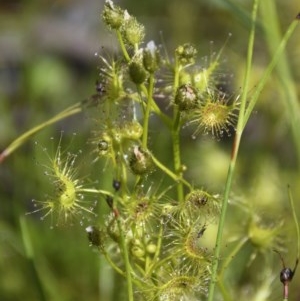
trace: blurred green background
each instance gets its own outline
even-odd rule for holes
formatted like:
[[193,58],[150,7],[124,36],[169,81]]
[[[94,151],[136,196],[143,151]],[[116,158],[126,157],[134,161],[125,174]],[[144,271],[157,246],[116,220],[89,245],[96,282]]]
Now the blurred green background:
[[[89,0],[32,1],[2,0],[0,4],[0,150],[4,149],[11,141],[28,129],[49,118],[72,104],[85,98],[94,93],[98,62],[94,52],[116,50],[115,37],[105,28],[100,19],[103,1]],[[31,199],[43,199],[48,179],[43,177],[38,148],[33,145],[36,140],[40,146],[49,146],[49,152],[57,146],[56,142],[49,142],[52,136],[58,141],[62,129],[64,142],[73,139],[70,148],[80,147],[84,151],[90,132],[91,120],[83,114],[65,120],[43,131],[15,152],[0,165],[0,300],[10,301],[43,300],[79,300],[122,300],[114,286],[117,281],[104,261],[89,247],[84,227],[76,226],[50,229],[49,221],[41,222],[37,216],[24,214],[33,210]],[[293,265],[296,254],[296,239],[290,212],[286,188],[287,182],[291,185],[299,215],[300,208],[299,159],[291,132],[287,107],[282,86],[275,73],[263,93],[247,127],[242,142],[233,191],[233,198],[245,199],[269,218],[286,220],[290,231],[284,233],[287,253],[285,257],[289,267]],[[233,34],[225,48],[219,72],[229,92],[235,95],[241,93],[252,1],[242,0],[165,0],[128,0],[116,2],[138,18],[146,27],[146,41],[153,39],[159,44],[163,38],[169,53],[179,44],[192,41],[199,50],[199,56],[208,59],[223,46],[229,34]],[[221,194],[224,188],[230,153],[232,137],[219,141],[200,136],[195,142],[188,133],[184,138],[184,162],[188,167],[188,177],[198,185]],[[259,15],[254,57],[254,69],[251,80],[253,90],[270,58],[261,18],[266,18],[265,12]],[[288,43],[287,53],[294,86],[299,96],[300,67],[299,28]],[[280,26],[285,29],[300,9],[298,0],[276,0]],[[160,137],[165,134],[162,130],[153,144],[162,157],[167,158],[171,146]],[[33,251],[32,258],[24,246],[20,225],[20,220],[27,227]],[[297,285],[300,280],[298,273],[291,285],[291,300],[299,300],[300,294]],[[281,285],[276,278],[273,283],[274,300],[281,300]],[[280,272],[281,264],[276,254],[270,254],[278,264],[273,267],[276,274]],[[243,216],[231,216],[227,218],[239,222]],[[103,186],[111,187],[108,181],[102,176]],[[84,166],[87,172],[95,172],[91,166]]]

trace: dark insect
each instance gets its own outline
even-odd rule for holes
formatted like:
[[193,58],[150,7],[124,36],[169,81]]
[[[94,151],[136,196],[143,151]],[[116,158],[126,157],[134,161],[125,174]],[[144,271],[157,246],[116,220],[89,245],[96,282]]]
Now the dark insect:
[[206,225],[204,225],[197,234],[197,238],[198,238],[202,237],[204,233],[207,228]]
[[86,229],[86,231],[88,235],[88,239],[90,243],[90,245],[99,247],[101,244],[101,237],[100,232],[98,228],[94,226],[88,226]]
[[118,191],[121,187],[121,182],[117,180],[114,179],[113,182],[113,188],[116,190],[114,191]]

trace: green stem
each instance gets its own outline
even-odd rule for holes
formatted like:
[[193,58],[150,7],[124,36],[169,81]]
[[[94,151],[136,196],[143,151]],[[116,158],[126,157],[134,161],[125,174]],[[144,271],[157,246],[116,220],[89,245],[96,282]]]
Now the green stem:
[[133,294],[133,285],[131,271],[132,269],[129,260],[129,256],[126,243],[122,226],[119,215],[116,218],[120,236],[121,249],[122,249],[125,266],[126,279],[127,285],[128,301],[134,301]]
[[[180,113],[177,107],[174,106],[174,120],[172,132],[173,151],[174,165],[175,172],[177,176],[177,177],[181,179],[183,175],[181,159],[180,138]],[[177,184],[177,201],[179,202],[183,202],[184,198],[184,194],[183,185],[181,181]]]
[[126,273],[117,266],[116,265],[112,260],[108,254],[109,253],[103,252],[101,250],[101,254],[104,254],[104,256],[107,261],[110,265],[115,271],[116,272],[126,278]]
[[162,243],[163,235],[163,228],[164,228],[162,223],[161,223],[158,235],[158,238],[156,244],[156,250],[152,260],[152,264],[151,264],[146,272],[146,276],[150,276],[153,271],[156,264],[158,262],[159,256],[161,252]]
[[[107,261],[115,271],[117,273],[125,278],[127,277],[127,274],[122,270],[113,262],[111,258],[108,254],[108,253],[100,251],[104,256]],[[142,288],[143,286],[143,284],[138,280],[132,279],[135,284],[136,286],[137,284],[137,286]]]
[[225,287],[224,283],[221,281],[219,281],[218,285],[223,298],[222,300],[225,301],[233,301],[226,288]]
[[56,115],[45,122],[42,123],[29,130],[20,136],[11,143],[0,155],[0,163],[3,162],[6,157],[7,157],[18,148],[21,146],[30,138],[35,134],[44,128],[61,120],[81,112],[82,110],[82,105],[81,103],[77,103]]
[[126,193],[127,187],[127,164],[126,160],[124,156],[124,153],[122,145],[120,143],[120,152],[119,150],[120,155],[119,155],[121,163],[119,168],[122,170],[120,170],[121,174],[120,178],[121,180],[121,187],[122,187],[121,191],[121,195],[124,196],[125,196],[127,192]]
[[243,93],[241,99],[241,104],[238,121],[236,133],[232,149],[231,159],[228,171],[221,212],[217,235],[215,248],[214,255],[214,260],[212,266],[212,271],[211,280],[209,288],[208,301],[214,301],[214,296],[215,286],[217,279],[217,274],[223,234],[224,227],[228,204],[229,195],[231,189],[233,176],[235,168],[238,152],[244,126],[244,121],[248,87],[252,62],[254,40],[255,34],[255,22],[257,13],[258,5],[259,0],[254,0],[252,15],[252,25],[249,38],[248,50],[247,57],[246,68],[243,86]]
[[105,190],[102,190],[90,188],[84,188],[76,190],[79,192],[84,192],[96,194],[102,194],[104,195],[113,197],[115,195],[113,194],[112,193]]
[[149,83],[147,97],[146,109],[145,110],[143,122],[143,130],[142,145],[146,150],[147,148],[148,139],[149,121],[152,103],[151,100],[153,95],[154,83],[154,75],[155,74],[151,73],[149,79]]
[[153,97],[148,97],[148,91],[145,85],[143,83],[140,87],[141,91],[145,94],[149,102],[150,99],[152,111],[156,112],[154,113],[159,116],[164,123],[164,124],[170,128],[172,127],[172,121],[169,116],[168,116],[162,112],[154,100]]
[[[175,105],[174,104],[173,115],[173,123],[172,130],[171,135],[172,133],[173,152],[173,156],[175,173],[177,174],[178,178],[182,178],[183,171],[182,170],[181,156],[180,141],[180,112],[177,106]],[[176,58],[175,64],[174,73],[173,94],[175,95],[179,84],[180,64]],[[183,202],[184,198],[184,193],[182,181],[177,184],[177,201],[179,202]]]
[[118,29],[116,32],[118,41],[119,41],[120,46],[123,54],[127,62],[131,61],[130,60],[130,57],[126,49],[121,33]]
[[190,183],[183,178],[178,176],[178,175],[173,172],[168,168],[165,166],[152,154],[152,158],[155,165],[171,178],[175,181],[175,182],[184,184],[186,186],[191,190],[192,190],[192,187]]

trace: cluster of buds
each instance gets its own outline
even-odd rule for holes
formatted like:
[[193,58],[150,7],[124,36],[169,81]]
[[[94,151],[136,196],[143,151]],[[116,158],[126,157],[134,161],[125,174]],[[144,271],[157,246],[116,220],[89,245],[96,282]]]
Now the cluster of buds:
[[126,43],[131,46],[136,46],[140,44],[143,40],[145,35],[145,31],[144,26],[137,21],[135,17],[132,16],[125,10],[116,5],[112,1],[108,0],[105,3],[103,13],[103,19],[107,26],[112,29],[119,31],[122,35]]

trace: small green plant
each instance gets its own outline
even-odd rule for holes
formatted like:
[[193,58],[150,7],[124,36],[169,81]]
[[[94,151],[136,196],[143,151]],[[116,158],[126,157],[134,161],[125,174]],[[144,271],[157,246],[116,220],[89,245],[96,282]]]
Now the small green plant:
[[[18,138],[0,155],[0,162],[40,129],[81,111],[92,112],[98,126],[88,139],[93,157],[90,164],[100,161],[106,164],[97,177],[111,177],[111,189],[98,184],[88,185],[76,167],[77,155],[62,150],[60,142],[54,157],[46,167],[46,172],[53,186],[53,195],[34,202],[37,207],[33,212],[41,212],[43,219],[51,215],[52,225],[71,224],[77,221],[88,223],[86,227],[89,242],[108,262],[114,271],[124,278],[128,300],[165,301],[170,300],[235,300],[243,294],[227,283],[225,275],[233,258],[247,243],[251,251],[250,264],[259,253],[267,258],[273,249],[281,250],[281,233],[283,222],[267,223],[248,203],[232,200],[232,210],[240,210],[244,215],[244,220],[235,238],[236,243],[219,267],[225,222],[232,181],[243,131],[260,94],[297,23],[292,23],[260,81],[250,97],[248,93],[258,1],[254,2],[244,82],[241,95],[229,95],[221,89],[216,74],[219,67],[222,50],[213,57],[205,67],[198,63],[197,50],[191,43],[180,44],[169,57],[152,41],[145,43],[145,28],[136,18],[111,1],[105,1],[102,18],[107,27],[114,33],[119,43],[121,52],[115,57],[108,58],[99,54],[99,77],[96,87],[96,94],[88,99],[69,108]],[[185,166],[182,155],[183,143],[181,142],[183,129],[189,129],[189,135],[195,139],[202,134],[206,134],[213,139],[220,140],[226,135],[234,135],[231,158],[223,194],[204,188],[198,179],[190,179],[188,172],[189,166]],[[168,154],[168,160],[164,160],[152,145],[161,126],[164,130],[164,139],[170,139],[172,147]],[[86,199],[86,195],[92,195],[107,205],[107,213],[97,216],[93,207]],[[218,228],[215,247],[207,247],[205,240],[210,228]],[[256,292],[264,291],[267,299],[270,293],[264,284]],[[247,296],[247,300],[254,300],[254,296]],[[216,283],[220,291],[215,292]]]

